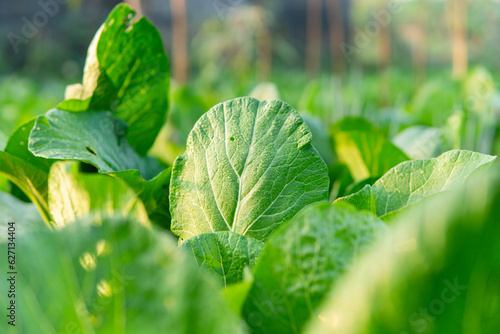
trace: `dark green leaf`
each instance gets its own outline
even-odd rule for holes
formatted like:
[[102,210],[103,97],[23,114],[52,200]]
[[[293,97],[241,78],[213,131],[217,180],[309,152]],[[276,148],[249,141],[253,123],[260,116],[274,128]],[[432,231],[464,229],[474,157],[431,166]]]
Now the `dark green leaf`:
[[84,71],[83,85],[77,88],[72,87],[66,95],[69,100],[62,102],[57,108],[72,111],[97,110],[112,110],[115,116],[127,123],[129,127],[127,139],[131,146],[141,155],[145,155],[153,143],[164,122],[168,107],[169,71],[169,64],[164,49],[161,37],[156,28],[145,17],[135,18],[136,13],[126,4],[120,4],[111,13],[104,24],[100,27],[89,48]]
[[35,124],[36,118],[19,127],[10,137],[4,151],[24,160],[25,161],[48,173],[51,165],[54,161],[52,160],[34,156],[32,152],[29,151],[28,146],[30,133],[33,128]]
[[81,113],[75,113],[54,109],[37,119],[35,126],[31,132],[29,146],[29,150],[37,156],[54,159],[70,160],[80,160],[95,165],[101,173],[113,172],[132,169],[137,169],[145,179],[150,179],[157,175],[162,169],[156,161],[150,158],[140,157],[127,142],[126,137],[127,127],[124,122],[115,118],[110,111],[92,111]]

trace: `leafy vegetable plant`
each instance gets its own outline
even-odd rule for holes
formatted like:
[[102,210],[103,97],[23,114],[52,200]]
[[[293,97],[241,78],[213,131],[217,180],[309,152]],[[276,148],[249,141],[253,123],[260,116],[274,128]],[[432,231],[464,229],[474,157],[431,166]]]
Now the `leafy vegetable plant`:
[[[153,333],[399,333],[498,332],[500,259],[500,232],[495,210],[498,206],[498,180],[494,156],[458,149],[434,156],[439,144],[424,152],[424,159],[413,160],[403,151],[416,152],[410,138],[423,132],[410,130],[398,140],[400,148],[364,118],[344,118],[328,128],[311,115],[304,120],[293,107],[282,101],[240,97],[218,104],[201,115],[198,107],[190,114],[183,101],[175,101],[177,115],[168,119],[163,135],[158,135],[167,118],[169,84],[168,61],[158,32],[146,18],[136,19],[128,5],[120,4],[110,14],[89,47],[82,83],[67,88],[65,101],[14,131],[0,155],[0,171],[27,196],[29,204],[16,192],[0,193],[1,226],[5,230],[10,222],[16,222],[17,318],[15,327],[2,322],[2,333]],[[168,156],[183,146],[167,132],[171,131],[187,136],[186,150],[169,166],[156,158],[158,150],[169,149]],[[441,308],[432,314],[419,314],[419,306],[436,310],[438,303]],[[11,243],[0,240],[4,255]],[[7,294],[0,294],[0,303],[8,305]],[[5,292],[9,283],[2,278],[0,285]],[[6,257],[2,257],[1,268],[7,268]],[[313,146],[314,133],[320,152]]]

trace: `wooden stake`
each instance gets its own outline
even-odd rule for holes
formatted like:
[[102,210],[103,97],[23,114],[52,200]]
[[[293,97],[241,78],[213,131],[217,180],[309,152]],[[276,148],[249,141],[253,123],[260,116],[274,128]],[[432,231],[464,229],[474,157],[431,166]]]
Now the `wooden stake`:
[[330,48],[330,54],[332,71],[338,73],[344,73],[346,68],[346,62],[342,51],[340,45],[345,42],[344,37],[344,21],[342,7],[342,0],[327,0],[326,5],[327,5],[328,19],[329,32]]
[[262,7],[258,7],[259,12],[259,16],[261,19],[261,24],[258,29],[256,33],[257,59],[256,68],[257,66],[257,80],[262,82],[263,81],[269,81],[271,76],[272,60],[272,48],[271,35],[268,26],[268,22],[265,11]]
[[143,16],[142,4],[142,0],[125,0],[125,2],[129,4],[132,9],[136,11],[138,17],[139,16]]
[[321,52],[322,24],[321,6],[322,4],[322,0],[307,0],[306,45],[306,71],[309,75],[314,76],[318,74],[320,68]]
[[181,84],[185,84],[188,78],[189,64],[188,46],[187,39],[188,39],[187,32],[187,16],[185,0],[170,0],[172,20],[172,38],[173,66],[174,78]]
[[[377,41],[378,63],[379,68],[383,69],[389,66],[391,62],[391,43],[390,28],[390,24],[386,25],[380,25],[380,32]],[[388,0],[378,0],[378,10],[387,10],[388,6]]]
[[454,78],[459,78],[466,74],[468,65],[467,34],[466,28],[467,24],[467,0],[447,0],[447,9],[449,21],[452,44],[452,74]]

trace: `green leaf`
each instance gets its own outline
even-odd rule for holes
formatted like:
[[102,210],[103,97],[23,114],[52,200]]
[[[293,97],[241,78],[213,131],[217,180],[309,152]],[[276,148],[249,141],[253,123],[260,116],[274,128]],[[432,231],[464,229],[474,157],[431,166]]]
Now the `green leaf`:
[[145,208],[143,204],[138,198],[135,192],[129,188],[126,184],[119,180],[106,175],[96,174],[83,174],[79,172],[79,163],[62,161],[54,163],[49,174],[49,207],[52,219],[56,227],[60,228],[78,219],[86,216],[92,213],[101,216],[113,216],[120,215],[124,217],[130,217],[146,225],[149,224],[148,216]]
[[43,170],[9,153],[0,151],[0,172],[4,174],[7,178],[18,186],[38,208],[44,220],[48,223],[50,220],[47,201],[47,182],[48,174]]
[[367,121],[361,118],[352,118],[348,117],[335,124],[331,129],[331,133],[334,139],[336,152],[340,160],[347,165],[355,181],[360,181],[372,177],[377,177],[384,174],[391,168],[404,161],[410,160],[402,151],[386,139],[386,138],[377,128]]
[[[23,333],[60,333],[64,332],[99,333],[170,333],[174,334],[203,333],[240,333],[240,322],[220,294],[217,284],[201,272],[187,256],[178,250],[174,240],[159,231],[152,231],[131,220],[106,218],[102,220],[80,221],[55,231],[41,230],[21,235],[16,240],[16,252],[21,258],[16,264],[18,274],[16,278],[16,329]],[[0,301],[3,305],[8,305],[7,294],[1,293]],[[7,291],[7,280],[3,278],[0,284],[2,291]],[[0,248],[3,253],[8,253],[4,237]],[[0,264],[7,269],[6,255]]]
[[24,232],[34,226],[44,226],[42,218],[35,205],[31,203],[27,203],[20,200],[10,194],[0,191],[0,216],[2,220],[0,222],[0,229],[5,236],[7,236],[7,232],[8,222],[16,222],[16,233]]
[[165,120],[168,107],[169,65],[160,34],[154,26],[145,18],[135,18],[135,13],[127,4],[119,4],[111,13],[104,24],[100,28],[89,47],[85,66],[82,86],[77,89],[73,87],[67,93],[68,100],[61,103],[57,108],[69,111],[102,110],[112,110],[115,116],[127,123],[129,127],[127,139],[131,146],[141,155],[145,155],[153,143]]
[[31,120],[16,129],[9,139],[5,148],[4,152],[0,152],[0,172],[3,174],[26,194],[29,199],[37,206],[43,219],[48,223],[50,219],[47,201],[47,184],[48,172],[53,161],[52,160],[36,157],[28,150],[28,142],[30,132],[34,125],[35,120]]
[[254,269],[254,283],[243,309],[244,317],[254,333],[300,333],[302,328],[331,287],[353,262],[363,248],[371,242],[381,229],[385,228],[384,223],[369,213],[356,211],[354,207],[347,205],[332,205],[328,203],[317,203],[304,209],[288,223],[274,233],[266,243],[263,251]]
[[311,133],[296,111],[289,105],[278,100],[260,101],[247,97],[227,101],[217,105],[200,118],[190,134],[185,155],[179,156],[173,166],[170,193],[170,200],[172,219],[172,232],[184,239],[198,234],[222,231],[230,231],[263,240],[280,224],[293,216],[306,205],[318,201],[327,199],[329,182],[327,167],[311,143]]
[[222,294],[227,301],[230,307],[236,314],[241,315],[243,305],[253,284],[253,279],[249,279],[236,283],[227,286],[222,290]]
[[110,175],[125,182],[131,189],[133,189],[144,204],[150,220],[157,225],[167,229],[170,229],[170,222],[171,218],[169,208],[169,189],[171,174],[171,168],[167,168],[151,180],[144,180],[139,171],[137,170],[130,170],[107,173]]
[[4,150],[6,144],[8,139],[8,138],[0,129],[0,151]]
[[445,153],[433,159],[411,161],[402,163],[392,169],[371,186],[367,186],[359,192],[337,200],[350,203],[361,209],[370,211],[382,216],[391,212],[412,204],[424,198],[440,192],[453,190],[463,185],[467,178],[477,171],[488,167],[492,164],[496,157],[470,151],[454,150]]
[[224,285],[235,283],[243,280],[243,272],[245,267],[252,268],[263,247],[263,243],[261,241],[238,234],[227,231],[223,232],[210,233],[198,235],[188,239],[181,244],[188,252],[192,254],[199,266],[206,269],[215,275]]
[[29,151],[28,146],[30,133],[33,128],[35,124],[36,119],[33,119],[22,125],[13,133],[9,139],[4,151],[24,160],[25,161],[48,173],[51,165],[54,161],[52,160],[34,156],[32,152]]
[[499,179],[473,179],[463,191],[443,194],[431,200],[426,199],[398,217],[392,231],[374,245],[371,252],[365,254],[332,292],[323,305],[306,333],[316,334],[337,333],[349,334],[358,333],[499,333],[500,295],[500,226],[498,219],[498,209],[500,205]]
[[53,109],[37,119],[30,136],[29,149],[34,155],[46,158],[68,160],[80,160],[95,165],[101,173],[112,172],[133,169],[139,170],[145,179],[149,179],[157,175],[162,169],[157,162],[150,158],[140,157],[127,142],[126,137],[127,127],[124,122],[113,117],[112,113],[108,111],[91,111],[83,113],[74,113]]

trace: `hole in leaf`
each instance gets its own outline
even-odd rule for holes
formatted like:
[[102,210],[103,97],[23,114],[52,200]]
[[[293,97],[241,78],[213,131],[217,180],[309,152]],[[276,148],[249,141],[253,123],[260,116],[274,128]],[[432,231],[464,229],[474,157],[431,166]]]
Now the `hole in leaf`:
[[93,149],[88,146],[84,147],[86,148],[86,150],[92,154],[97,156],[97,154]]
[[94,165],[83,162],[81,162],[80,165],[80,172],[85,173],[97,173],[98,171],[98,170]]

